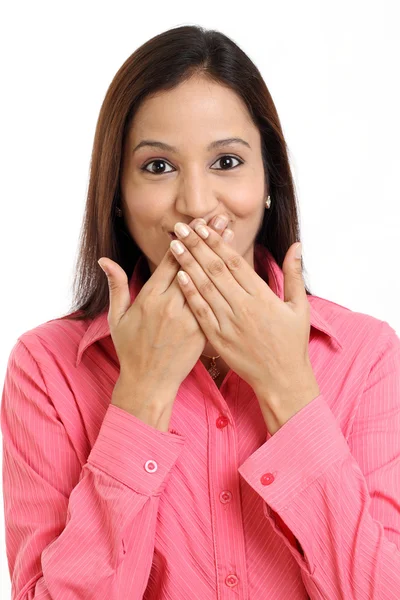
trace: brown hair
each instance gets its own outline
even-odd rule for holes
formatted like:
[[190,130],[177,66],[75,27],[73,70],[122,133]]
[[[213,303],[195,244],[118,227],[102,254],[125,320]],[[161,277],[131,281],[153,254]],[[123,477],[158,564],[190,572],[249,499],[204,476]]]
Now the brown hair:
[[[110,257],[126,271],[129,280],[139,257],[142,253],[126,229],[123,219],[116,217],[116,206],[121,206],[120,175],[123,149],[133,119],[140,105],[149,95],[174,88],[194,75],[202,75],[233,90],[245,102],[254,123],[261,133],[262,155],[266,185],[272,201],[271,208],[264,211],[263,221],[254,242],[265,246],[281,268],[289,247],[300,239],[297,204],[286,144],[275,105],[260,72],[247,55],[227,36],[217,31],[197,26],[179,26],[157,35],[136,50],[119,69],[109,87],[100,110],[96,128],[91,159],[88,191],[73,287],[73,304],[70,313],[63,317],[75,320],[92,319],[109,307],[109,291],[107,279],[97,262],[101,256]],[[312,293],[305,284],[307,296]]]

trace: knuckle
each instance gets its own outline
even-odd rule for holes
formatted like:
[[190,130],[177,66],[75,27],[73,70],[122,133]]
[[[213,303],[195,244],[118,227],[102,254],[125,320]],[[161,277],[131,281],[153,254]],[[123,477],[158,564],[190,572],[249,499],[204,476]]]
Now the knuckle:
[[209,236],[209,238],[208,245],[213,249],[218,249],[222,244],[222,239],[219,234],[216,236]]
[[210,295],[215,289],[215,287],[213,283],[207,278],[199,284],[199,290],[202,295]]
[[169,320],[174,320],[172,319],[176,318],[176,308],[174,303],[172,302],[168,302],[164,308],[164,317]]
[[224,270],[225,265],[223,261],[220,259],[214,259],[216,260],[212,260],[207,266],[207,269],[210,274],[216,276],[220,275]]
[[243,263],[243,257],[239,255],[235,255],[233,256],[228,258],[226,262],[227,265],[229,269],[233,271],[241,268]]
[[185,294],[186,298],[191,299],[193,295],[195,298],[197,294],[198,293],[196,288],[195,290],[192,286],[191,288],[186,291]]
[[209,310],[206,306],[202,304],[203,305],[198,306],[193,309],[194,311],[195,316],[199,318],[199,320],[204,320],[208,318],[209,314]]

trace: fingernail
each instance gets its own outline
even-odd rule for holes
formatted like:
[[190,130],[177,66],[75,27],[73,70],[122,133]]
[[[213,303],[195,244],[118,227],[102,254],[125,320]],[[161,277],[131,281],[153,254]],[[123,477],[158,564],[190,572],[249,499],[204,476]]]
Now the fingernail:
[[109,274],[108,269],[99,261],[101,260],[97,261],[99,265],[103,271],[108,277]]
[[233,238],[234,234],[234,233],[232,230],[228,229],[226,229],[221,236],[224,241],[229,241]]
[[173,252],[178,255],[181,255],[184,251],[184,247],[182,243],[176,240],[174,240],[170,242],[170,247]]
[[299,259],[301,258],[302,254],[302,245],[301,243],[296,247],[295,252],[295,257]]
[[207,237],[208,239],[209,233],[208,229],[199,223],[197,223],[195,227],[195,230],[201,238],[206,239]]
[[186,273],[182,271],[178,271],[177,275],[180,282],[184,285],[185,285],[189,282],[189,278]]
[[175,224],[174,230],[175,234],[181,237],[186,237],[189,235],[190,231],[190,229],[184,224],[179,222]]
[[214,227],[217,229],[222,229],[228,222],[228,218],[224,216],[220,216],[218,217],[217,217],[214,223]]
[[205,219],[201,218],[195,218],[197,219],[193,219],[193,220],[189,225],[193,230],[194,228],[197,223],[207,225]]

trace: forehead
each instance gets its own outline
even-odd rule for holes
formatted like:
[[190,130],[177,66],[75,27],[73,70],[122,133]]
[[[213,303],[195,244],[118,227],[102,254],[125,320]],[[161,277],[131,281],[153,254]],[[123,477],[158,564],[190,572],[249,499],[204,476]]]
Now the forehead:
[[180,135],[184,135],[186,143],[190,141],[190,135],[200,138],[209,139],[211,133],[213,138],[235,136],[247,137],[257,135],[257,130],[251,120],[250,115],[244,102],[234,91],[220,84],[201,78],[195,77],[168,91],[163,91],[145,99],[135,115],[131,129],[131,142],[138,141],[143,137],[168,136],[178,144]]

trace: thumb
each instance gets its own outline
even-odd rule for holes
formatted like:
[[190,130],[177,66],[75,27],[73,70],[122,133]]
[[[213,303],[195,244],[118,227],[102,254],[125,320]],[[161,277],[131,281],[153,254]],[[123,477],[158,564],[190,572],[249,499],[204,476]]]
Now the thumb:
[[286,255],[282,266],[282,270],[284,274],[284,301],[289,302],[294,306],[298,306],[303,305],[306,295],[305,286],[302,272],[301,255],[302,247],[301,243],[294,243],[289,249]]
[[131,302],[128,279],[126,272],[115,262],[110,259],[101,258],[97,262],[107,276],[109,288],[109,324],[113,326],[117,325],[130,306]]

